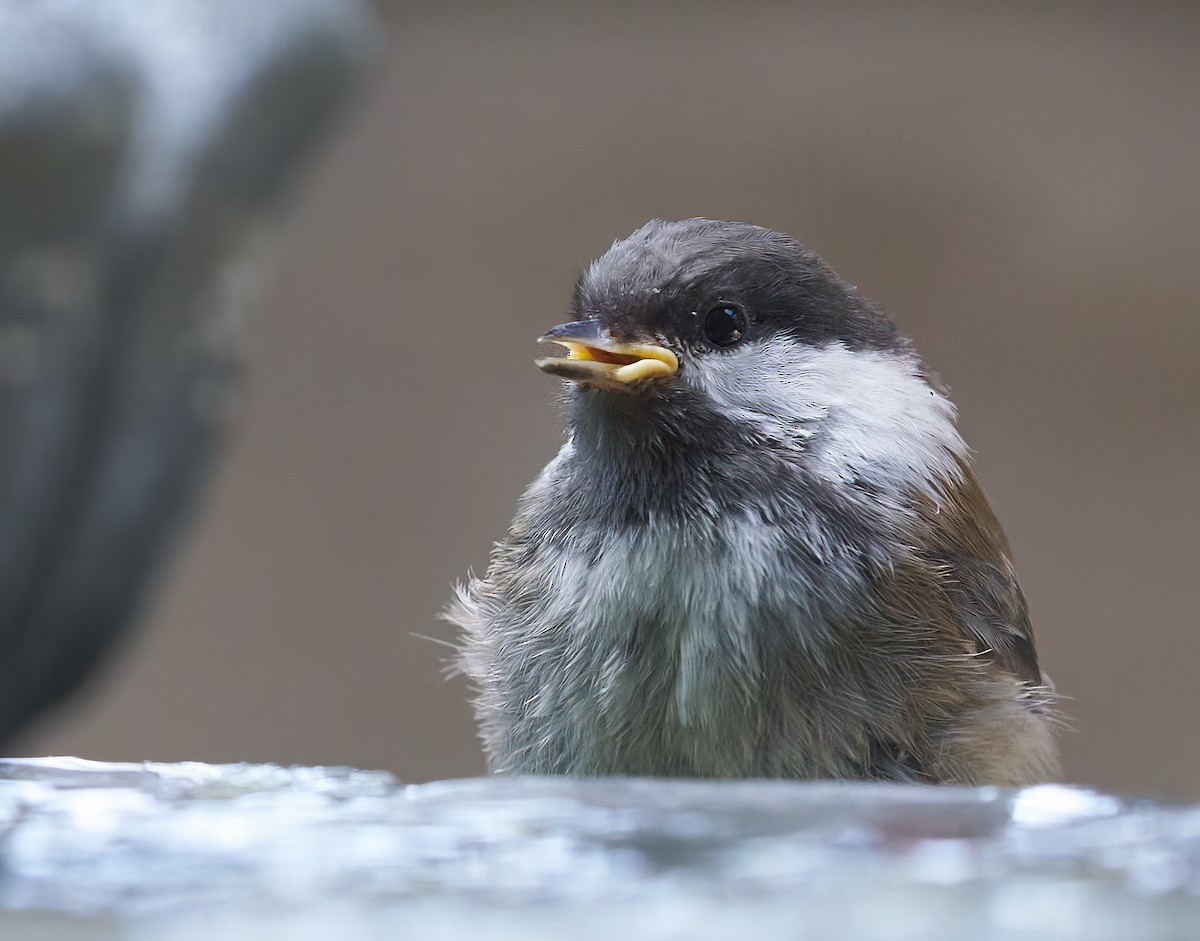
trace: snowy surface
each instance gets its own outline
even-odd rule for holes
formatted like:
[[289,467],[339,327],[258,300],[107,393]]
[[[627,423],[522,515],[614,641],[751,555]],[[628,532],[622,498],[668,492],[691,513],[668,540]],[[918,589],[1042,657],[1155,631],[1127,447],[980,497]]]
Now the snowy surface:
[[1194,937],[1200,926],[1200,809],[1133,804],[1082,789],[1048,786],[1017,791],[826,783],[533,779],[479,779],[404,786],[381,772],[251,765],[113,765],[58,758],[0,762],[0,936],[9,941],[32,939],[189,939],[469,937],[475,939],[868,938],[959,939],[1028,938],[1150,939]]

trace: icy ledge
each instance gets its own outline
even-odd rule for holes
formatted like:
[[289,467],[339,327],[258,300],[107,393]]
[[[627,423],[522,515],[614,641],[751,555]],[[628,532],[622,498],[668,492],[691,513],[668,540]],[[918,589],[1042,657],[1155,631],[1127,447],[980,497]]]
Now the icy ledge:
[[534,779],[478,779],[402,787],[385,773],[331,768],[96,763],[72,758],[0,761],[0,936],[7,941],[78,939],[338,939],[446,938],[501,939],[911,938],[916,939],[1158,939],[1190,937],[1200,924],[1200,809],[1133,804],[1087,790],[1056,786],[1010,791],[819,783]]

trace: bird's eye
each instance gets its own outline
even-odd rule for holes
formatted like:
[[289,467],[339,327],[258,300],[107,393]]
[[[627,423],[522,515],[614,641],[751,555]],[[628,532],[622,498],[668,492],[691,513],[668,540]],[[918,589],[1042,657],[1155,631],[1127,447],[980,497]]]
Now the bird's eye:
[[708,311],[705,317],[703,326],[705,337],[716,346],[725,347],[732,346],[744,338],[748,329],[748,320],[742,308],[729,304],[719,304]]

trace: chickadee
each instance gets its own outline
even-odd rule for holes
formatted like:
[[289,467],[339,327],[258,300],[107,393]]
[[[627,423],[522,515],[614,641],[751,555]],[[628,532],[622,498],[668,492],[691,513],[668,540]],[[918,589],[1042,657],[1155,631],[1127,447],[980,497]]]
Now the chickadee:
[[946,393],[886,315],[792,237],[748,224],[695,219],[648,223],[594,262],[577,283],[572,320],[544,334],[567,355],[537,360],[539,369],[568,381],[569,438],[524,496],[509,534],[496,546],[486,576],[462,587],[447,616],[464,631],[461,665],[477,690],[476,714],[493,773],[874,779],[937,783],[1020,785],[1052,778],[1057,768],[1051,686],[1039,668],[1028,616],[1004,535],[980,488]]

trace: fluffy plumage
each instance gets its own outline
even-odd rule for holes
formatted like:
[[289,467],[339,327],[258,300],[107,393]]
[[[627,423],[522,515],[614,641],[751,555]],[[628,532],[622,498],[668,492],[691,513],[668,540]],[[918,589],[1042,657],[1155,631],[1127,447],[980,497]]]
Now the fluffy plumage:
[[[620,341],[660,343],[680,358],[677,374],[617,391],[571,383],[569,441],[525,494],[508,536],[496,546],[487,574],[463,587],[447,616],[463,628],[462,667],[475,685],[477,715],[492,771],[725,777],[862,778],[979,784],[1025,784],[1053,776],[1056,765],[1048,687],[1038,667],[1028,617],[1005,538],[976,480],[952,405],[888,318],[797,241],[769,230],[733,222],[650,223],[599,258],[578,282],[572,313]],[[735,304],[750,318],[745,339],[725,349],[705,341],[702,315],[715,304]]]

